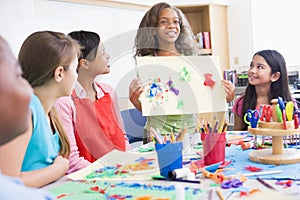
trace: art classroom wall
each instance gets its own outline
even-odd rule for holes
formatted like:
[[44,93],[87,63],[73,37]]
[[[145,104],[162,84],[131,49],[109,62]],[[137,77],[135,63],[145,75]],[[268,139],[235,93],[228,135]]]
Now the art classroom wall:
[[299,56],[300,36],[300,29],[297,23],[297,19],[299,19],[300,15],[298,11],[299,0],[279,0],[275,1],[265,0],[230,0],[228,8],[228,12],[230,60],[230,64],[231,68],[243,68],[239,71],[243,71],[248,69],[250,61],[254,53],[260,50],[267,49],[275,49],[282,53],[285,58],[289,70],[294,70],[299,69],[300,61]]
[[[109,83],[114,87],[119,84],[120,80],[125,76],[127,72],[134,68],[132,56],[132,50],[135,34],[141,20],[145,12],[144,10],[136,10],[122,9],[89,5],[62,2],[47,0],[2,0],[0,3],[0,35],[7,40],[11,47],[16,57],[20,48],[27,36],[36,31],[47,30],[57,31],[67,33],[77,30],[85,30],[94,31],[98,33],[103,41],[107,51],[111,56],[111,73],[102,80]],[[128,84],[126,89],[122,95],[122,91],[119,96],[128,96]]]

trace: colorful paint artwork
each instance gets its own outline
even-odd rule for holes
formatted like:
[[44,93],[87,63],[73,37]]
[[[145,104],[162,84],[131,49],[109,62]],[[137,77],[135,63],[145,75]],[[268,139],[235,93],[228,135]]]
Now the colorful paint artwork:
[[[95,181],[68,181],[61,185],[51,189],[50,192],[58,198],[56,199],[67,200],[97,199],[110,200],[176,200],[176,187],[172,184],[164,184],[164,185],[156,183],[127,182]],[[196,200],[200,198],[205,195],[207,191],[195,185],[194,187],[190,186],[186,186],[182,185],[182,190],[184,193],[185,199]]]
[[143,157],[140,157],[132,163],[123,165],[122,164],[118,164],[111,166],[100,167],[99,169],[93,171],[87,175],[86,175],[85,179],[89,180],[90,179],[104,179],[108,178],[109,179],[120,178],[124,178],[131,177],[135,175],[135,172],[139,172],[139,171],[143,172],[146,170],[153,170],[154,168],[154,163],[155,159],[147,159]]
[[145,87],[144,91],[140,97],[142,104],[143,116],[164,115],[190,114],[199,113],[205,113],[227,111],[226,96],[225,91],[222,85],[222,75],[218,57],[210,56],[164,56],[160,57],[137,57],[138,73]]
[[158,165],[157,156],[155,152],[146,152],[142,154],[133,152],[123,152],[118,150],[114,150],[99,159],[85,168],[66,176],[72,180],[150,180],[153,175],[159,174],[159,169]]

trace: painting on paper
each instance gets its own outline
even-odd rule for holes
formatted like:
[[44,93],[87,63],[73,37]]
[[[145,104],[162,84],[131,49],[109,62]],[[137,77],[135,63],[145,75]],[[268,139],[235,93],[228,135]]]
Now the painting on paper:
[[218,57],[212,56],[163,56],[161,57],[137,57],[138,73],[144,85],[144,92],[140,95],[140,100],[142,104],[142,111],[144,116],[165,115],[175,115],[201,113],[227,111],[226,96],[222,83],[222,75]]
[[155,152],[150,152],[141,154],[133,152],[123,152],[115,149],[97,160],[91,164],[84,168],[66,176],[72,180],[150,180],[153,175],[159,174],[159,169],[158,165],[157,156]]

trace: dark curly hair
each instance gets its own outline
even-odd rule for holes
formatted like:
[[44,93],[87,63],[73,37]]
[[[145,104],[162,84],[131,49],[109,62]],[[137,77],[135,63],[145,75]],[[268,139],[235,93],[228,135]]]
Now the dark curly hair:
[[156,52],[159,48],[157,37],[155,35],[156,28],[158,24],[159,19],[158,18],[163,9],[170,8],[176,12],[180,21],[180,34],[178,38],[175,43],[176,48],[181,54],[188,55],[193,55],[197,52],[196,49],[196,43],[194,39],[194,35],[188,21],[185,16],[180,9],[179,9],[164,2],[157,4],[153,6],[147,11],[142,20],[139,26],[135,40],[135,49],[136,51],[135,56],[155,55]]

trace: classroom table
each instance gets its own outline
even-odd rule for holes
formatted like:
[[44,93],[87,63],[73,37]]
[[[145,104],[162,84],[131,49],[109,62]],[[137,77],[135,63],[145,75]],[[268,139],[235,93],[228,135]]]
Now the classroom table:
[[[293,181],[293,183],[289,188],[284,185],[280,185],[276,184],[277,180],[274,179],[270,180],[266,180],[266,178],[274,177],[271,175],[258,176],[264,179],[264,184],[257,180],[257,176],[248,177],[248,179],[243,183],[243,187],[250,189],[257,189],[260,191],[247,196],[240,197],[240,192],[232,192],[232,189],[223,189],[212,180],[203,176],[201,173],[197,178],[201,182],[200,184],[179,182],[172,181],[148,180],[140,180],[134,182],[143,183],[149,183],[163,185],[179,185],[199,188],[207,190],[200,199],[221,199],[217,192],[218,189],[223,195],[224,199],[268,199],[272,198],[272,200],[280,199],[284,200],[293,199],[300,199],[300,186],[298,184],[298,179]],[[234,165],[240,161],[244,163],[244,167],[250,164],[254,166],[261,166],[266,167],[268,166],[252,162],[248,160],[247,155],[251,149],[247,150],[248,151],[239,150],[239,146],[234,144],[229,147],[226,147],[226,160],[234,158],[233,162],[233,164],[227,166],[230,167],[236,167],[240,170],[243,164]],[[296,177],[300,170],[300,165],[296,164],[291,167],[291,177],[287,176],[285,172],[280,176],[276,175],[279,179],[290,178],[298,178]],[[56,187],[70,180],[65,176],[59,180],[44,187],[43,188],[47,190]],[[272,170],[275,171],[279,169],[284,171],[290,166],[275,166],[270,169],[270,165],[269,168],[264,168],[264,171]],[[236,172],[232,171],[233,172],[228,171],[226,176],[231,176]],[[183,158],[184,160],[190,158],[190,156],[193,152],[189,151],[189,156]],[[134,152],[138,151],[138,147],[131,150]],[[125,180],[128,182],[133,182],[133,180]],[[236,154],[233,158],[232,154]],[[270,189],[271,186],[274,189]],[[207,192],[211,190],[213,192]]]

